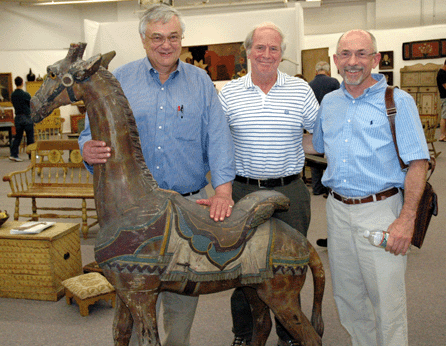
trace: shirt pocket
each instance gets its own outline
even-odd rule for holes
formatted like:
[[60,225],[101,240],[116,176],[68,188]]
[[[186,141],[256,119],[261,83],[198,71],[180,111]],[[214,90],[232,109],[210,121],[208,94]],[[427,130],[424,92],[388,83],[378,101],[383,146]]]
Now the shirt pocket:
[[200,110],[192,105],[186,105],[182,106],[178,106],[173,124],[173,132],[176,139],[187,141],[200,141],[201,135],[201,118],[202,116]]

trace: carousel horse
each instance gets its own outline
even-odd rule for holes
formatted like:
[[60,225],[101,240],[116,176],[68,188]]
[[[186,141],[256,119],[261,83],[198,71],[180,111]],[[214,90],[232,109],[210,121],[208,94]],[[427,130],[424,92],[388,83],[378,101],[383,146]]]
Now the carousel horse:
[[[118,299],[113,326],[114,345],[128,345],[134,323],[139,345],[160,345],[156,317],[156,303],[158,294],[163,290],[188,295],[210,294],[238,287],[243,288],[252,307],[254,327],[252,346],[265,345],[271,328],[270,309],[293,337],[304,345],[322,345],[323,324],[321,308],[325,281],[323,266],[317,253],[305,238],[285,223],[270,217],[276,209],[287,209],[290,201],[282,194],[271,191],[263,191],[250,194],[234,205],[232,216],[221,222],[210,220],[208,208],[189,201],[174,191],[160,189],[144,161],[135,119],[119,83],[109,71],[100,64],[111,57],[96,55],[86,61],[82,60],[86,43],[71,44],[67,57],[48,67],[46,80],[31,101],[33,121],[37,122],[49,115],[55,108],[81,100],[85,103],[93,139],[106,142],[113,150],[106,164],[94,165],[93,180],[96,206],[100,227],[95,244],[95,257],[105,276],[116,289]],[[298,296],[304,283],[308,266],[312,271],[314,286],[313,306],[311,323],[301,310]]]

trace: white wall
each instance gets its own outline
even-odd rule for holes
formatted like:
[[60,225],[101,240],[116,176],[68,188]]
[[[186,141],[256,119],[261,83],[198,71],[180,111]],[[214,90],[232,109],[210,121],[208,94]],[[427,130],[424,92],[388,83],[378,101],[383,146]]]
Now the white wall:
[[[393,71],[394,85],[400,86],[400,69],[404,67],[421,63],[422,64],[433,63],[442,65],[446,57],[435,59],[405,60],[402,59],[402,44],[406,42],[445,38],[446,36],[446,24],[442,25],[428,26],[414,28],[397,29],[385,30],[369,30],[376,38],[379,51],[394,51],[394,69],[385,71]],[[336,45],[338,40],[342,33],[322,35],[306,35],[302,45],[302,49],[311,49],[328,47],[331,61],[332,76],[342,81],[341,76],[337,74],[337,70],[333,60],[333,55],[336,50]],[[378,67],[372,72],[379,73]]]
[[[251,27],[264,21],[274,21],[284,29],[289,42],[287,51],[285,55],[300,64],[300,49],[329,47],[331,56],[334,52],[336,42],[341,32],[356,28],[372,30],[377,35],[379,51],[393,50],[395,63],[393,72],[395,84],[399,84],[399,69],[406,65],[431,62],[441,64],[445,59],[435,59],[411,61],[403,61],[401,57],[402,42],[406,42],[439,38],[446,38],[446,0],[375,0],[375,2],[355,2],[349,5],[339,4],[302,9],[293,2],[283,5],[275,5],[262,10],[260,6],[244,7],[233,7],[225,9],[187,9],[182,10],[187,26],[184,45],[191,45],[242,41]],[[86,40],[89,44],[85,56],[91,56],[92,52],[104,53],[110,50],[116,50],[118,55],[111,64],[111,69],[121,64],[144,55],[137,33],[137,23],[141,9],[135,0],[126,2],[85,5],[75,5],[36,7],[21,6],[16,2],[0,2],[0,21],[4,29],[0,41],[0,72],[11,72],[14,77],[18,75],[25,79],[30,67],[36,75],[44,76],[47,65],[64,58],[70,43]],[[293,74],[300,72],[302,68],[285,61],[279,66],[283,71]],[[95,31],[103,31],[92,40]],[[61,112],[67,118],[70,110]],[[336,69],[332,75],[336,77]]]
[[[299,4],[296,8],[284,8],[273,11],[253,11],[248,14],[241,13],[189,16],[184,18],[186,26],[185,38],[182,43],[183,46],[190,46],[227,43],[244,41],[247,33],[256,25],[266,21],[277,22],[284,32],[288,42],[285,56],[295,61],[300,59],[299,48],[299,41],[297,17],[301,9]],[[145,56],[141,41],[138,32],[138,21],[100,23],[89,21],[85,22],[85,38],[88,45],[85,56],[87,58],[96,54],[115,50],[117,54],[110,64],[109,69],[113,71],[118,66]],[[281,63],[281,69],[290,74],[296,74],[296,66],[288,62]]]

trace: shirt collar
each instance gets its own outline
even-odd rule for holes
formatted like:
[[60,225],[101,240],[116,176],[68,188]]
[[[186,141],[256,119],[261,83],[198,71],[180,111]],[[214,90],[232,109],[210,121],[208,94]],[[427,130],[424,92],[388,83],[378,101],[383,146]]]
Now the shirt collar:
[[[375,94],[381,91],[382,91],[382,89],[387,87],[387,83],[384,75],[380,74],[371,74],[372,78],[373,78],[378,82],[373,85],[365,89],[362,95],[357,98],[358,99],[371,95]],[[350,93],[349,93],[345,87],[345,83],[344,80],[341,84],[341,88],[346,96],[349,98],[353,99],[353,98]]]
[[[152,76],[154,75],[158,75],[158,71],[153,67],[147,56],[145,60],[144,60],[146,65]],[[178,64],[176,69],[171,73],[172,77],[175,77],[181,70],[182,72],[184,68],[183,66],[184,62],[179,59],[178,60]]]
[[[273,87],[273,88],[277,85],[279,86],[283,86],[285,83],[286,78],[286,74],[282,72],[279,70],[277,70],[277,79]],[[253,82],[252,83],[251,73],[250,71],[244,78],[245,78],[244,83],[244,87],[247,89],[256,87],[255,86]]]

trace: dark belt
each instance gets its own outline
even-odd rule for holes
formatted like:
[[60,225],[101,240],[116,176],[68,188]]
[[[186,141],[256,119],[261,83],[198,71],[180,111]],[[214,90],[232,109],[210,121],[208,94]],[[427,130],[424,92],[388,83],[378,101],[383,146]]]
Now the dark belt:
[[197,190],[192,192],[181,194],[181,195],[185,197],[191,196],[199,193],[200,191],[201,190]]
[[294,174],[296,175],[292,175],[280,178],[264,179],[254,179],[240,176],[236,175],[235,180],[235,181],[246,184],[259,186],[257,187],[271,188],[279,186],[285,186],[296,180],[300,178],[302,176],[299,174]]
[[334,190],[329,189],[329,193],[337,200],[342,202],[346,204],[361,204],[366,203],[383,200],[396,194],[400,191],[395,187],[390,189],[380,192],[376,194],[370,195],[366,197],[360,198],[355,198],[345,197],[340,195],[333,191]]

